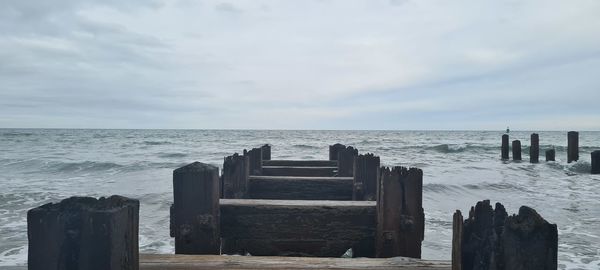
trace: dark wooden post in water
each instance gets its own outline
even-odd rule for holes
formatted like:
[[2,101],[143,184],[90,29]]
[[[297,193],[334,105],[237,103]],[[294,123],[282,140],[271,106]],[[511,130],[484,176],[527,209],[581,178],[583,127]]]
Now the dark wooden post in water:
[[591,174],[600,174],[600,150],[596,150],[591,153]]
[[545,151],[546,155],[545,153],[546,157],[546,161],[555,161],[555,149],[550,149]]
[[[497,203],[494,210],[490,204],[489,200],[478,202],[476,206],[471,208],[468,219],[462,222],[462,216],[458,210],[454,217],[453,234],[453,269],[477,270],[501,270],[505,269],[530,270],[536,270],[557,269],[558,234],[556,225],[548,223],[535,210],[525,206],[520,207],[518,215],[508,216],[502,204]],[[460,251],[460,261],[458,255],[454,251]]]
[[371,154],[367,154],[365,155],[358,155],[354,160],[354,171],[353,176],[354,180],[353,189],[353,200],[376,200],[377,188],[377,183],[379,171],[380,163],[380,158]]
[[452,249],[452,253],[451,257],[452,263],[452,270],[462,270],[462,249],[463,227],[463,217],[460,211],[458,209],[453,216],[453,228]]
[[345,177],[349,177],[353,176],[354,168],[354,160],[358,155],[358,150],[351,146],[346,147],[338,150],[338,171],[337,176]]
[[173,181],[174,197],[173,214],[171,217],[173,226],[172,230],[175,238],[175,254],[220,254],[220,224],[219,201],[219,173],[218,168],[210,165],[198,162],[193,163],[177,169],[173,173]]
[[43,270],[47,269],[60,270],[78,269],[95,270],[139,270],[138,226],[139,222],[139,201],[118,196],[112,196],[108,198],[72,197],[55,204],[51,203],[29,210],[27,214],[27,224],[29,245],[28,254],[28,270]]
[[424,214],[422,206],[422,171],[416,168],[394,167],[393,169],[385,168],[380,168],[380,179],[378,188],[377,215],[376,256],[380,258],[401,256],[417,258],[421,258],[421,244],[424,238]]
[[522,160],[521,153],[521,142],[518,140],[514,140],[512,143],[513,160]]
[[579,133],[574,131],[570,131],[569,133],[568,131],[568,148],[567,152],[568,156],[567,159],[568,163],[572,162],[573,161],[578,161],[579,157],[579,147],[578,138]]
[[262,160],[271,160],[271,145],[267,144],[266,144],[262,146],[261,145],[262,156]]
[[244,149],[243,154],[243,155],[248,157],[249,161],[249,171],[250,175],[262,175],[262,149],[260,148],[253,148],[252,150],[248,151]]
[[539,135],[535,133],[534,132],[531,136],[530,156],[530,163],[538,163],[539,161]]
[[347,146],[337,143],[333,145],[331,145],[329,147],[329,160],[338,160],[338,153],[341,149],[345,149],[346,147]]
[[249,166],[249,160],[248,156],[241,156],[236,153],[231,156],[225,157],[223,167],[222,173],[223,183],[223,198],[234,199],[239,199],[246,198],[248,190]]
[[502,134],[502,141],[501,152],[501,156],[503,160],[508,160],[509,158],[509,136],[508,134],[504,134],[503,136]]

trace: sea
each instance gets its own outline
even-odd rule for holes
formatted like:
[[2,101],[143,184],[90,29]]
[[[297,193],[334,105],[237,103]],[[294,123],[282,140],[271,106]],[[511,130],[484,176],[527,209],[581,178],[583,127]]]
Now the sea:
[[[221,167],[225,156],[265,144],[272,144],[272,159],[328,159],[328,145],[336,143],[354,146],[362,153],[371,152],[381,157],[381,165],[418,167],[424,171],[423,200],[426,222],[422,251],[424,259],[449,260],[451,254],[452,214],[458,209],[468,216],[468,210],[480,200],[489,199],[492,203],[501,202],[509,213],[517,213],[520,206],[525,205],[534,208],[549,222],[557,224],[559,236],[558,260],[560,269],[600,269],[600,175],[591,175],[590,152],[600,149],[600,132],[579,132],[580,160],[572,163],[566,163],[567,131],[539,131],[540,143],[540,164],[529,164],[530,131],[510,131],[511,140],[521,140],[523,147],[523,161],[502,161],[500,157],[501,136],[505,131],[336,131],[310,130],[134,130],[74,129],[0,129],[0,269],[23,269],[27,262],[27,225],[26,214],[29,209],[51,202],[57,202],[71,196],[107,196],[116,194],[138,199],[140,203],[139,251],[146,253],[174,253],[174,241],[169,236],[169,206],[173,202],[172,181],[172,170],[189,163],[199,161]],[[556,162],[545,162],[544,151],[552,148],[556,149]]]

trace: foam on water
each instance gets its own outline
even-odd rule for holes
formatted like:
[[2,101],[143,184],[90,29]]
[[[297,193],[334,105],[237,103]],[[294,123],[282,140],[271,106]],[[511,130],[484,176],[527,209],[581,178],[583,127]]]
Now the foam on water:
[[600,269],[600,175],[590,175],[590,151],[600,149],[600,132],[580,132],[580,161],[566,164],[566,132],[539,132],[541,161],[545,149],[556,148],[556,162],[527,163],[530,132],[510,132],[511,139],[522,140],[524,162],[500,161],[500,132],[460,131],[336,131],[164,130],[34,130],[0,129],[0,241],[0,268],[26,264],[27,249],[26,210],[75,195],[100,196],[119,194],[140,200],[140,248],[142,252],[161,253],[174,253],[173,241],[169,236],[169,206],[172,201],[172,170],[193,161],[200,161],[221,167],[224,156],[267,143],[272,144],[272,158],[277,159],[328,159],[328,145],[339,142],[355,146],[363,153],[372,152],[380,156],[383,166],[415,166],[424,169],[424,206],[426,217],[426,230],[422,257],[429,259],[450,259],[452,215],[457,208],[466,211],[479,200],[487,199],[502,202],[510,213],[515,213],[522,204],[533,207],[546,219],[559,225],[559,263],[561,269]]

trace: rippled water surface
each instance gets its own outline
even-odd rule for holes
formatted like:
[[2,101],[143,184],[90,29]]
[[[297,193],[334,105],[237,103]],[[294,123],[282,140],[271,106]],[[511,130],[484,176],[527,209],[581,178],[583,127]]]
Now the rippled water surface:
[[[25,265],[27,252],[26,211],[31,208],[75,195],[101,196],[118,194],[139,199],[141,203],[140,216],[140,248],[142,252],[161,253],[174,253],[173,241],[169,236],[169,206],[172,201],[172,170],[191,161],[200,161],[220,166],[224,156],[267,143],[272,144],[272,159],[328,159],[328,145],[338,142],[355,146],[363,153],[372,152],[380,156],[384,165],[416,166],[424,170],[424,205],[426,216],[426,226],[423,257],[429,259],[450,259],[452,214],[457,208],[466,211],[479,200],[486,199],[502,202],[510,213],[516,213],[521,205],[531,206],[559,227],[559,264],[561,269],[600,269],[600,175],[590,175],[590,151],[600,150],[600,132],[580,132],[580,162],[566,164],[566,132],[539,132],[541,152],[551,147],[556,147],[557,162],[533,164],[526,162],[502,162],[499,158],[500,132],[462,131],[223,131],[215,130],[34,130],[0,129],[0,266]],[[511,139],[520,139],[524,145],[523,158],[528,161],[529,132],[511,132]]]

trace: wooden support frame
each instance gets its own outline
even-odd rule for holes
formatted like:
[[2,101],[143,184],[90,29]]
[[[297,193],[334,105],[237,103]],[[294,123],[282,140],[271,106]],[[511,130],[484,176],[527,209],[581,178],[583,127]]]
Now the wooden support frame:
[[377,184],[379,176],[380,158],[372,154],[367,154],[355,156],[353,170],[354,168],[353,178],[354,182],[353,187],[353,193],[352,200],[376,200],[377,190]]

